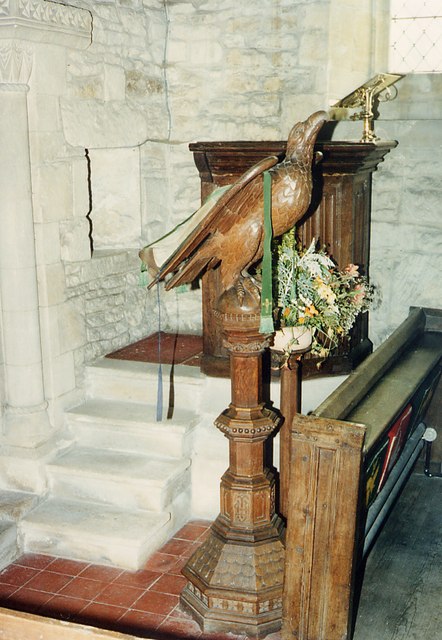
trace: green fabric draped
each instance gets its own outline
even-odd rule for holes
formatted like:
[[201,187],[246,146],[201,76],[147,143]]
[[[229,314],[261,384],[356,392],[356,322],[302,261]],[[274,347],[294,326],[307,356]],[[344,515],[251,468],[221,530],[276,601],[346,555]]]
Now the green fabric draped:
[[272,294],[272,252],[271,248],[272,240],[272,219],[271,215],[272,195],[272,188],[271,175],[269,171],[264,171],[263,176],[264,210],[264,244],[262,266],[261,314],[259,332],[266,334],[274,332]]

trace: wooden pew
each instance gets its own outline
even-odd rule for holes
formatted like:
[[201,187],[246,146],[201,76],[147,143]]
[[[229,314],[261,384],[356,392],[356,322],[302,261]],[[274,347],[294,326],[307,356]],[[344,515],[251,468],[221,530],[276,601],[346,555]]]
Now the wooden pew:
[[394,501],[404,484],[423,446],[424,425],[422,419],[441,373],[442,357],[442,310],[411,308],[409,316],[391,336],[370,356],[310,415],[297,414],[293,421],[291,433],[291,460],[283,604],[282,640],[343,640],[351,638],[355,596],[355,577]]

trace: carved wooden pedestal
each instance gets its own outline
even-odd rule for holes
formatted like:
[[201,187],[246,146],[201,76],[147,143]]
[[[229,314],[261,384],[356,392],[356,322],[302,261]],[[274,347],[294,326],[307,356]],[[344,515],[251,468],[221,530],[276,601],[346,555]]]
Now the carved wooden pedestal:
[[232,404],[216,419],[215,424],[229,439],[230,451],[230,466],[221,479],[220,514],[213,524],[208,538],[190,559],[183,572],[189,581],[181,596],[181,602],[206,632],[227,631],[242,633],[260,638],[280,628],[284,551],[282,542],[283,524],[275,512],[275,479],[272,472],[264,466],[264,444],[279,422],[278,415],[263,405],[261,379],[262,353],[271,338],[259,333],[259,298],[253,290],[253,286],[247,280],[244,300],[240,304],[233,288],[222,295],[217,310],[226,337],[225,344],[230,354],[232,394]]

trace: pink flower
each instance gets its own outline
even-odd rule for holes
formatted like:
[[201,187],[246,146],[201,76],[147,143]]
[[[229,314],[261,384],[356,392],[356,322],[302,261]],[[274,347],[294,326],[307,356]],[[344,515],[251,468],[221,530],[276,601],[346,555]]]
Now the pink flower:
[[355,303],[360,305],[363,301],[365,297],[366,293],[364,285],[360,284],[356,284],[358,285],[355,285],[354,291],[358,291],[356,292],[353,298]]
[[358,277],[359,275],[359,268],[358,266],[353,264],[350,264],[345,267],[344,272],[351,276],[352,277]]

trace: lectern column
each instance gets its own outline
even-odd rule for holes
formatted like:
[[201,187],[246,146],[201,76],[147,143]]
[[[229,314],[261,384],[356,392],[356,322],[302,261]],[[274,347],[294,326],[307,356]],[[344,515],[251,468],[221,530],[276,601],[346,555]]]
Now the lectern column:
[[183,572],[189,581],[182,595],[182,603],[207,632],[230,631],[260,638],[280,628],[284,551],[282,540],[283,525],[275,510],[275,479],[272,471],[264,466],[264,444],[279,422],[278,415],[262,403],[261,363],[263,350],[268,345],[269,337],[258,332],[260,315],[259,296],[253,295],[253,285],[248,284],[243,301],[238,302],[236,292],[233,288],[222,295],[217,310],[225,335],[225,345],[230,353],[232,400],[228,408],[214,422],[229,440],[230,454],[230,466],[221,479],[220,514],[213,524],[208,538],[190,559]]

